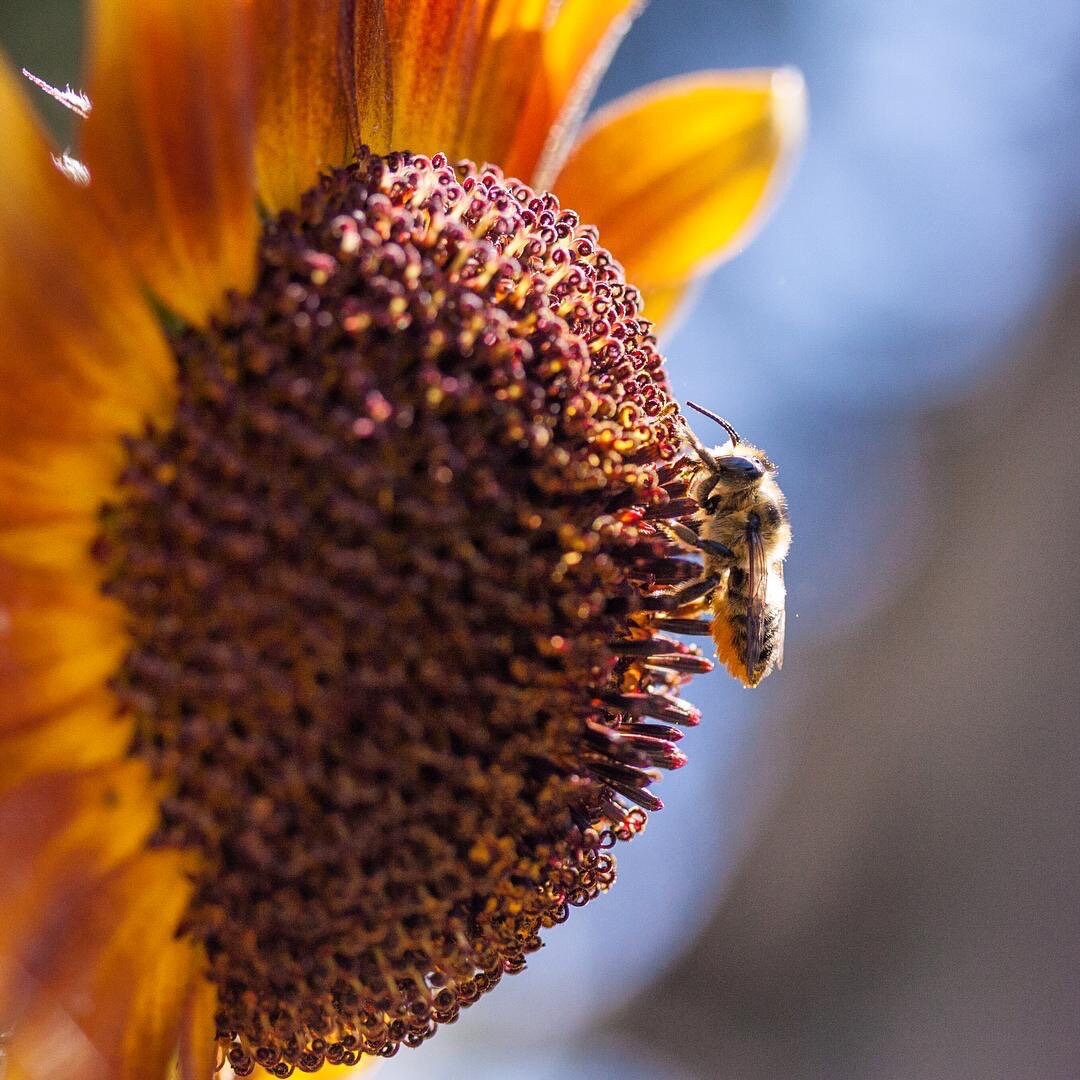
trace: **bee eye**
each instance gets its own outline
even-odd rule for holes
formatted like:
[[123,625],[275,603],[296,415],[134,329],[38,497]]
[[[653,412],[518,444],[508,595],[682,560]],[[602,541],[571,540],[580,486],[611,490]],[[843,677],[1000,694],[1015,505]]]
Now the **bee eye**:
[[749,483],[761,478],[767,471],[765,466],[759,459],[751,457],[725,456],[721,461],[722,468],[727,476],[740,483]]

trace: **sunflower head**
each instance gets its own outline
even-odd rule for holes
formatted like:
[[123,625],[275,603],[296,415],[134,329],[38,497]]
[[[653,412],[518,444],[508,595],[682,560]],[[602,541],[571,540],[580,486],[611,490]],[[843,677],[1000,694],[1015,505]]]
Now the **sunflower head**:
[[[219,998],[218,1028],[235,1071],[346,1061],[421,1041],[540,947],[539,934],[614,881],[614,859],[601,849],[639,829],[631,805],[655,808],[653,766],[682,763],[667,733],[639,734],[636,713],[695,714],[662,693],[678,679],[671,667],[708,667],[684,646],[654,638],[641,611],[648,591],[694,573],[651,522],[682,512],[675,417],[654,339],[621,270],[574,213],[496,170],[400,153],[381,158],[364,150],[352,165],[333,171],[263,232],[255,288],[204,329],[177,335],[178,398],[172,421],[129,439],[116,499],[103,506],[96,550],[106,591],[128,611],[132,644],[112,684],[136,731],[130,750],[168,786],[153,843],[197,852],[196,889],[182,928],[204,945]],[[648,668],[627,658],[652,654]]]
[[[643,829],[660,771],[684,764],[677,742],[699,714],[677,694],[709,661],[676,637],[705,625],[668,617],[668,590],[700,573],[668,530],[693,513],[678,417],[651,322],[681,293],[693,263],[734,241],[788,149],[775,77],[679,84],[606,115],[572,148],[567,137],[630,4],[484,5],[458,4],[99,2],[94,7],[92,113],[88,109],[83,189],[57,172],[6,71],[1,76],[0,151],[0,287],[10,332],[0,351],[0,745],[10,763],[0,786],[0,1017],[17,1074],[208,1078],[226,1062],[235,1074],[308,1072],[419,1044],[525,962],[546,931],[613,884],[615,846]],[[415,44],[421,37],[446,52],[441,75]],[[706,101],[729,103],[721,123],[699,123]],[[658,259],[663,237],[686,236],[669,265]],[[688,219],[718,223],[707,242],[683,229]],[[718,186],[737,207],[725,219],[713,206]],[[653,162],[643,129],[669,141]]]

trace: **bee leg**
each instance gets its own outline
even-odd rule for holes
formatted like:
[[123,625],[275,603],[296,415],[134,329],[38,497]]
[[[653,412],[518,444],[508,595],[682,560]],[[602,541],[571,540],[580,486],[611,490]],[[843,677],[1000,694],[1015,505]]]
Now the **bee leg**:
[[701,488],[696,494],[697,499],[700,503],[704,503],[710,496],[719,482],[719,476],[714,466],[709,477],[703,482]]
[[666,527],[666,531],[670,533],[673,537],[692,547],[696,548],[699,542],[699,538],[696,532],[688,526],[680,522],[675,522]]
[[720,542],[707,539],[700,539],[698,545],[699,549],[705,553],[720,558],[732,561],[736,561],[736,555],[730,548]]
[[719,579],[714,575],[708,575],[684,583],[669,591],[645,597],[643,607],[648,611],[671,612],[710,595],[718,585]]
[[701,538],[687,526],[681,523],[676,523],[670,526],[671,532],[680,540],[692,547],[703,552],[725,560],[734,561],[736,557],[733,551],[725,545],[717,541]]

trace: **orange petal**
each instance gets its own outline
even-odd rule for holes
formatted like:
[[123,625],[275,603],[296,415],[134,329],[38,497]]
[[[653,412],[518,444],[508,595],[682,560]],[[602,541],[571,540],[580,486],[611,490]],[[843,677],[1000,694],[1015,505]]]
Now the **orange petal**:
[[204,977],[193,978],[188,998],[184,1005],[183,1020],[177,1066],[177,1080],[210,1080],[215,1076],[218,1057],[215,1016],[217,1005],[216,987]]
[[[184,857],[178,851],[153,851],[144,853],[126,876],[135,891],[136,911],[131,913],[132,923],[114,933],[109,953],[100,960],[94,992],[106,1000],[129,979],[135,983],[128,1007],[117,1009],[113,1028],[104,1027],[99,1007],[90,1016],[87,1026],[96,1045],[118,1046],[118,1080],[143,1080],[148,1077],[163,1077],[182,1045],[188,1002],[195,984],[204,984],[205,953],[195,942],[174,935],[187,906],[191,887],[186,877]],[[156,932],[135,920],[158,920]],[[142,964],[132,975],[128,968],[133,958]],[[123,933],[132,935],[123,941]]]
[[124,646],[119,613],[98,591],[98,572],[89,555],[98,505],[113,491],[122,460],[121,436],[169,413],[173,363],[159,328],[112,241],[96,217],[85,191],[70,184],[57,170],[9,69],[0,65],[0,302],[6,322],[0,340],[0,687],[0,729],[4,734],[2,760],[9,762],[3,787],[50,768],[93,764],[119,752],[122,731],[104,694],[104,680],[114,671]]
[[[705,74],[672,80],[627,97],[600,112],[589,125],[553,184],[560,200],[599,227],[600,242],[624,265],[628,279],[647,294],[665,295],[668,308],[683,285],[695,274],[734,254],[758,227],[789,174],[805,130],[805,96],[802,76],[791,70]],[[645,315],[655,317],[646,303]]]
[[190,893],[180,852],[151,851],[138,854],[68,899],[66,910],[13,969],[14,1008],[10,1012],[7,1059],[11,1068],[35,1076],[76,1076],[83,1080],[145,1080],[164,1077],[179,1048],[184,1005],[201,961],[198,948],[174,935]]
[[207,3],[184,0],[94,0],[90,23],[90,93],[94,108],[86,123],[84,159],[90,170],[92,188],[111,225],[149,285],[163,303],[189,321],[200,322],[220,304],[225,289],[247,287],[253,276],[257,227],[253,159],[254,113],[252,98],[252,6],[243,0]]
[[119,435],[142,427],[147,417],[162,417],[169,409],[173,364],[158,326],[114,243],[96,218],[85,189],[73,186],[52,165],[49,149],[8,67],[0,61],[0,308],[4,313],[4,332],[0,337],[0,529],[28,518],[49,518],[50,501],[55,501],[56,516],[70,515],[100,501],[105,486],[112,486],[120,458]]
[[503,163],[522,119],[528,95],[541,60],[543,33],[550,5],[546,0],[499,0],[485,5],[481,44],[476,58],[467,107],[453,153],[481,162]]
[[62,925],[74,900],[88,884],[101,879],[137,852],[156,823],[158,810],[146,768],[129,760],[88,772],[65,772],[37,778],[0,795],[0,908],[5,914],[0,923],[0,1012],[11,1007],[13,966],[31,964],[40,946],[38,934],[47,938],[54,927]]
[[256,122],[255,164],[259,197],[268,210],[275,212],[295,204],[300,193],[313,185],[321,168],[343,164],[350,150],[347,106],[342,76],[345,63],[342,6],[339,0],[255,0],[256,26]]
[[540,67],[535,72],[511,145],[504,158],[498,160],[508,175],[520,176],[539,188],[547,188],[563,161],[597,86],[620,42],[643,5],[643,0],[609,0],[599,4],[594,0],[564,0],[543,37]]
[[383,143],[373,143],[373,150],[406,149],[428,154],[443,150],[452,158],[469,157],[479,161],[501,162],[510,147],[540,60],[540,45],[550,6],[548,0],[386,0],[386,23],[393,68],[393,117]]
[[89,774],[59,774],[27,784],[0,799],[0,967],[0,1025],[8,1036],[5,1047],[9,1076],[72,1076],[97,1078],[161,1076],[176,1046],[177,996],[184,993],[193,973],[192,948],[174,941],[173,934],[189,891],[177,852],[140,852],[158,813],[146,769],[136,763],[127,762]]

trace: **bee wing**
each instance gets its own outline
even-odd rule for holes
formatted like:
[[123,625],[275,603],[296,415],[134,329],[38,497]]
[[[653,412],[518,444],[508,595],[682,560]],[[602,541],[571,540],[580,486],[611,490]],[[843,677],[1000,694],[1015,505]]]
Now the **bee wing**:
[[759,522],[755,514],[751,514],[747,526],[748,572],[747,589],[748,606],[747,611],[747,638],[745,662],[747,674],[751,676],[760,663],[765,641],[766,625],[768,575],[769,571]]

